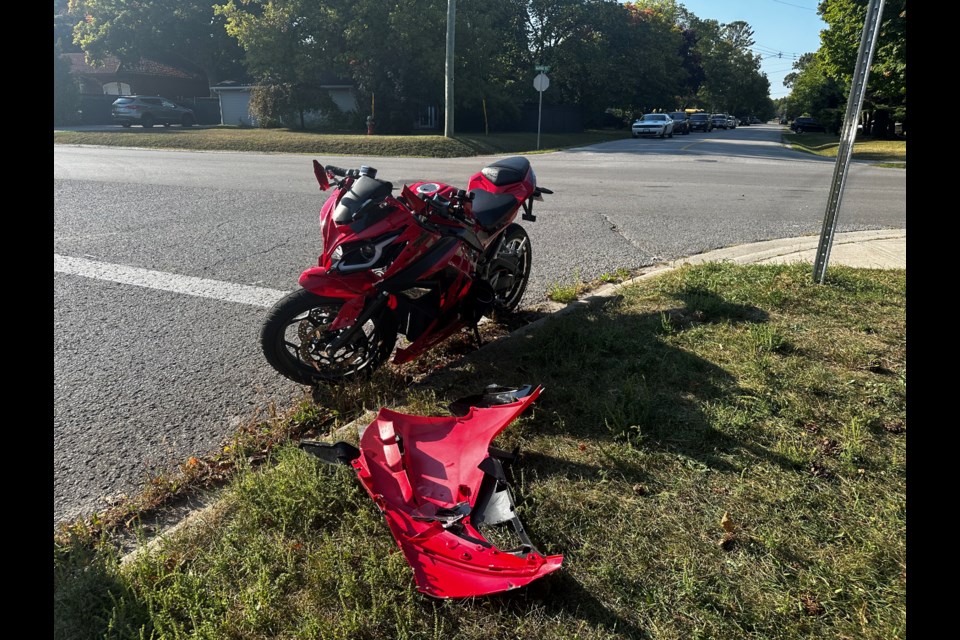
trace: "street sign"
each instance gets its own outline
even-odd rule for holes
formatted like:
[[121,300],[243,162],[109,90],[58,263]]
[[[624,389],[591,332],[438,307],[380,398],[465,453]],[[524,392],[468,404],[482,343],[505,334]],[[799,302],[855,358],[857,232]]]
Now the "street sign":
[[535,71],[541,72],[545,73],[551,71],[551,67],[547,65],[535,65]]
[[550,83],[549,78],[545,74],[541,72],[534,79],[533,85],[535,89],[539,92],[543,92],[548,88]]

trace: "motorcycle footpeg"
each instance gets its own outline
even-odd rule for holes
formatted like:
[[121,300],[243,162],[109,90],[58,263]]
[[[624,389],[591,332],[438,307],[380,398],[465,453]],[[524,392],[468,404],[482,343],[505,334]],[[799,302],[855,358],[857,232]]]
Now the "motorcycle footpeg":
[[356,447],[346,442],[328,443],[307,440],[303,440],[298,443],[299,448],[328,464],[342,464],[348,466],[352,466],[352,461],[360,456],[360,450]]

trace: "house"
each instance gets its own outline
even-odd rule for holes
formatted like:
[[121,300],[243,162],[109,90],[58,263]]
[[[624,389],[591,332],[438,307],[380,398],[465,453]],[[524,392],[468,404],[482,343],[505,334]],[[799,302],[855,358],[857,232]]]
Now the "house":
[[[251,92],[255,85],[241,84],[230,81],[226,81],[210,87],[210,92],[220,98],[221,124],[228,125],[257,126],[256,119],[250,114],[249,107]],[[358,111],[358,106],[353,85],[343,81],[330,79],[325,82],[321,80],[320,88],[327,90],[334,102],[342,112]],[[318,112],[310,112],[304,115],[307,126],[322,121],[323,115]]]
[[210,110],[206,102],[211,101],[209,84],[204,73],[194,71],[142,57],[137,63],[127,64],[112,56],[105,57],[103,65],[98,67],[87,64],[84,53],[66,53],[61,56],[67,58],[71,65],[70,73],[78,82],[81,94],[80,100],[81,120],[82,124],[112,124],[111,105],[117,95],[145,95],[160,96],[180,102],[195,109],[198,124],[208,124],[212,122],[206,112]]
[[115,56],[105,56],[103,66],[96,67],[86,63],[85,53],[67,53],[62,55],[70,60],[71,74],[79,81],[81,94],[104,95],[158,95],[170,98],[192,98],[209,96],[209,87],[204,73],[188,70],[154,60],[142,58],[136,63],[129,64],[120,62]]

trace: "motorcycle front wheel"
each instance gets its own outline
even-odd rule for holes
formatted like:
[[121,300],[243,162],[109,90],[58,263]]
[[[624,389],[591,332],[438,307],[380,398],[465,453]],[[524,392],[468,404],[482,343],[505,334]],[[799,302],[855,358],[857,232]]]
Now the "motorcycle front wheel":
[[494,290],[493,317],[497,318],[513,312],[518,306],[527,286],[532,266],[532,250],[528,234],[520,224],[512,223],[505,230],[502,242],[491,266],[487,280]]
[[301,288],[289,294],[276,303],[267,316],[261,328],[260,337],[261,348],[269,364],[282,375],[298,384],[313,385],[325,382],[338,382],[369,374],[389,358],[397,339],[397,326],[388,308],[373,317],[342,347],[332,354],[327,348],[339,336],[350,328],[335,330],[328,329],[345,302],[340,299],[319,296]]

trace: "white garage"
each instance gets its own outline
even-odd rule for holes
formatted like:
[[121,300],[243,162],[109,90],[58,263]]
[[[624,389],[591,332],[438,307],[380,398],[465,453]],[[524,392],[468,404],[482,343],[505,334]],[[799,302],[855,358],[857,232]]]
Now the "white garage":
[[249,104],[253,85],[233,85],[225,84],[211,87],[211,91],[219,96],[220,102],[221,124],[227,125],[256,126],[256,119],[249,114]]
[[[238,85],[228,82],[211,87],[211,91],[217,94],[220,100],[221,125],[257,126],[257,119],[250,114],[249,107],[251,92],[255,85]],[[329,92],[331,97],[340,110],[345,112],[358,110],[355,96],[352,86],[346,85],[328,84],[320,86]],[[309,112],[306,116],[308,126],[324,121],[323,115],[318,112]]]

